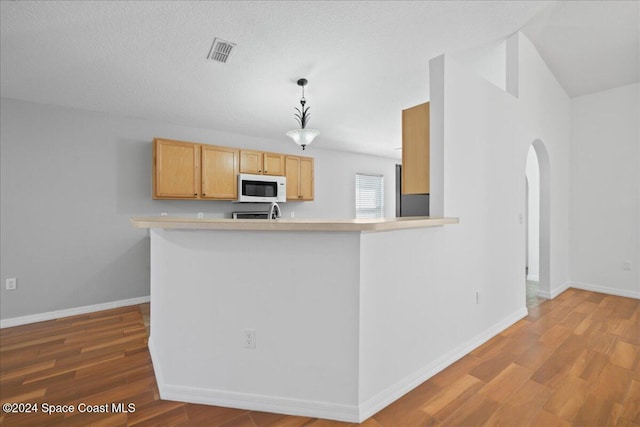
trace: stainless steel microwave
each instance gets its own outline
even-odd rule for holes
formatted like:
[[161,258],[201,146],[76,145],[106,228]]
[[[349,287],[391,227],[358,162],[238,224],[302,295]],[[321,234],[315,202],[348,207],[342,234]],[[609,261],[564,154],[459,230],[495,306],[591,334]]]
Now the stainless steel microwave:
[[247,174],[238,174],[238,202],[286,202],[286,177],[280,176],[274,176]]

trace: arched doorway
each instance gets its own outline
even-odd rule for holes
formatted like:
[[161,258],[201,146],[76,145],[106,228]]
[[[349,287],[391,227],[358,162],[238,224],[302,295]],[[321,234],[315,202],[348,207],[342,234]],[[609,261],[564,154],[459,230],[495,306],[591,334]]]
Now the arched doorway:
[[540,302],[540,298],[547,299],[551,298],[550,289],[550,174],[549,156],[543,143],[539,140],[534,140],[529,148],[525,170],[526,182],[526,233],[526,265],[527,301],[528,308],[535,306]]

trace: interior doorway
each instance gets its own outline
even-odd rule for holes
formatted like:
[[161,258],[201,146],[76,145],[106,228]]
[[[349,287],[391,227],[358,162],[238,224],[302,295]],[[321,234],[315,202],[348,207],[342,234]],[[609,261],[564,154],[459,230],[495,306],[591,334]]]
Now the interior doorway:
[[539,140],[535,140],[529,147],[526,163],[525,174],[526,187],[525,192],[525,243],[525,252],[526,256],[525,265],[526,300],[527,309],[534,307],[544,300],[551,298],[550,287],[550,249],[549,232],[550,220],[549,216],[550,192],[549,157],[543,143]]
[[538,158],[532,145],[530,145],[527,157],[525,175],[526,188],[525,193],[526,212],[525,219],[526,236],[525,241],[525,271],[526,293],[526,305],[529,309],[538,305],[543,300],[538,296],[539,284],[539,198],[540,194],[539,169]]

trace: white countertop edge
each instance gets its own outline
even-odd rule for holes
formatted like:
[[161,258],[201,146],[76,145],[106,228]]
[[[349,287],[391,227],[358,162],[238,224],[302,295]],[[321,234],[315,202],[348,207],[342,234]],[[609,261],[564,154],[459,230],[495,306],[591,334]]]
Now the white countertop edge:
[[286,219],[273,220],[259,219],[231,219],[225,218],[203,219],[168,217],[135,217],[130,220],[135,227],[142,228],[185,229],[255,231],[352,231],[357,232],[374,231],[384,231],[405,229],[434,227],[459,223],[459,218],[427,217],[413,217],[370,219]]

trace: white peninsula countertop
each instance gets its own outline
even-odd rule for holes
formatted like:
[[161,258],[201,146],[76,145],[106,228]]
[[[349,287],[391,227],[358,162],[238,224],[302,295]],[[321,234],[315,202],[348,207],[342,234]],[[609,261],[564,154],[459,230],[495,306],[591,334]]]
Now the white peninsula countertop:
[[225,218],[199,219],[179,217],[136,217],[131,220],[135,227],[140,228],[187,229],[218,230],[263,231],[337,231],[370,232],[432,227],[459,223],[458,218],[428,217],[412,217],[369,219],[280,219],[276,220],[258,219],[229,219]]

